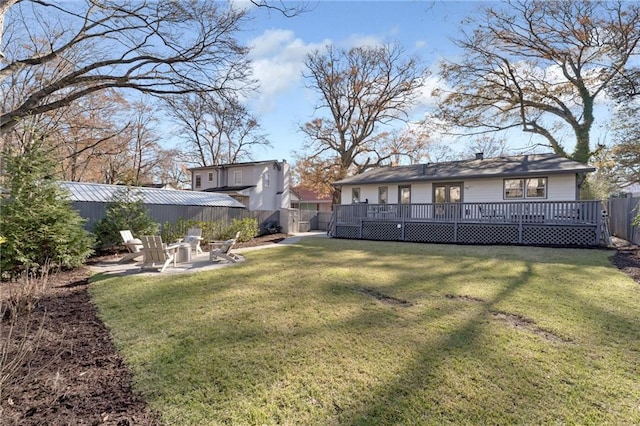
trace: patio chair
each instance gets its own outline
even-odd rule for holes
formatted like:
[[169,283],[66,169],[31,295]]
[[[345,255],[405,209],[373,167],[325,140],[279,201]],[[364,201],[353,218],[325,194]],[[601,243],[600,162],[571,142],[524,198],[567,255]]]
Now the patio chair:
[[213,243],[212,244],[209,257],[211,261],[223,259],[231,263],[235,263],[244,260],[242,256],[232,253],[231,251],[235,245],[238,238],[239,238],[240,232],[238,232],[235,237],[235,238],[227,240],[223,242]]
[[143,255],[142,248],[143,248],[142,243],[140,239],[135,239],[132,234],[131,230],[121,230],[120,233],[122,240],[122,244],[127,248],[128,252],[125,256],[119,260],[119,263],[123,263],[128,261],[133,260]]
[[191,228],[187,231],[187,235],[182,239],[182,242],[191,244],[192,252],[194,251],[196,255],[204,253],[199,243],[203,240],[202,235],[202,229],[198,228]]
[[177,250],[180,248],[180,244],[167,245],[162,242],[162,238],[159,236],[142,236],[141,239],[143,247],[144,259],[140,270],[149,269],[160,269],[159,272],[163,272],[169,264],[173,262],[173,266],[176,267],[176,262]]

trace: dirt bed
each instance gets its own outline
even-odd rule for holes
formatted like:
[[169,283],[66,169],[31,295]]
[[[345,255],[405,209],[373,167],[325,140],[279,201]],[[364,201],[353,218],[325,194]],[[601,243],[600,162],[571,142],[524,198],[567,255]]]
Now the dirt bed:
[[[91,303],[87,292],[89,272],[88,267],[54,275],[45,293],[38,303],[27,325],[24,320],[13,330],[19,332],[15,336],[23,337],[25,332],[33,339],[42,325],[41,337],[35,353],[28,362],[18,367],[15,380],[3,386],[0,404],[0,425],[158,425],[157,416],[148,409],[142,398],[133,391],[131,385],[131,372],[115,349],[103,324],[97,317],[95,308]],[[617,251],[612,260],[615,265],[640,283],[640,250],[634,245]],[[281,241],[285,236],[280,233],[255,239],[242,245],[251,246]],[[5,320],[1,336],[5,340],[7,329]]]

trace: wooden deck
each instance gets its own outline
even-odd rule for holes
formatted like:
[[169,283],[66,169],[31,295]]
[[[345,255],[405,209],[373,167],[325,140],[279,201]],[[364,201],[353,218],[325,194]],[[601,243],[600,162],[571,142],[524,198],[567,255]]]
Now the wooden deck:
[[330,235],[340,238],[437,243],[485,244],[512,244],[546,246],[590,247],[600,245],[602,225],[602,205],[600,201],[574,201],[552,202],[449,203],[413,204],[369,204],[335,205]]

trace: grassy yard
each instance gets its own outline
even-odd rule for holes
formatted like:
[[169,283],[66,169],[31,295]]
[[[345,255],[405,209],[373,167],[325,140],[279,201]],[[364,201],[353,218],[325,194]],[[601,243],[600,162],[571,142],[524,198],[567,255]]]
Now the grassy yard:
[[112,278],[97,280],[91,287],[92,296],[119,349],[136,372],[135,386],[170,425],[232,424],[348,425],[495,424],[640,424],[640,286],[609,264],[610,251],[511,247],[486,247],[410,244],[307,238],[297,245],[249,252],[245,264],[192,275]]

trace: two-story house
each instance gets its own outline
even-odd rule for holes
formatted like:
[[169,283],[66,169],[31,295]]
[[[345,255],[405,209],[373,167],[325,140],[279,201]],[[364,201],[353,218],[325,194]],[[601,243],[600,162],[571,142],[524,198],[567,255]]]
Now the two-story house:
[[189,169],[192,175],[191,189],[195,191],[203,191],[227,194],[239,201],[251,210],[277,210],[290,208],[290,167],[286,161],[270,160],[247,162],[213,166],[197,167]]

